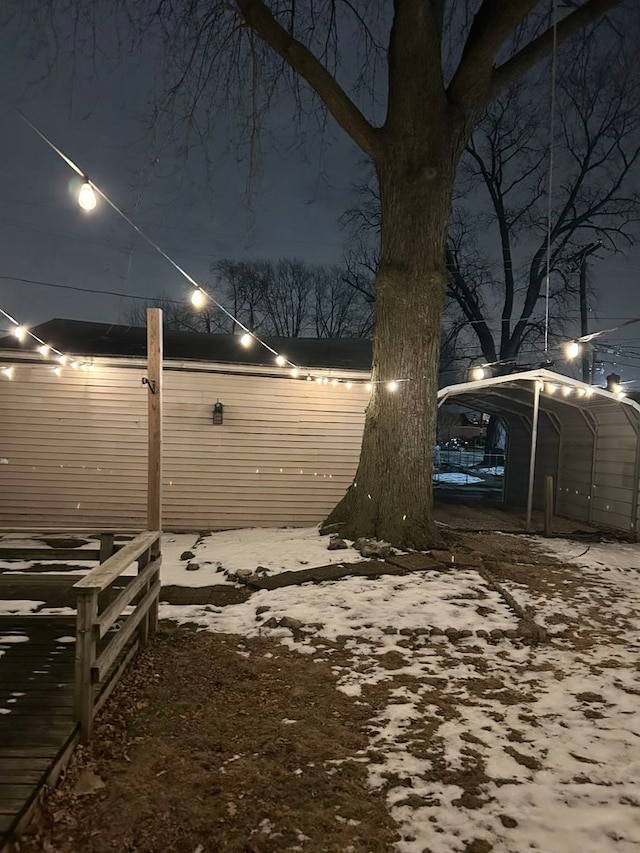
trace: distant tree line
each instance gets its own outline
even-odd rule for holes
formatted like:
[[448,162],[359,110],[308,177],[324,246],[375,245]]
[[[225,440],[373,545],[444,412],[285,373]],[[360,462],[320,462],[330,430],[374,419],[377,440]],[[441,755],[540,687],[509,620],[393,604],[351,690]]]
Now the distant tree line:
[[[210,294],[251,331],[261,336],[336,338],[371,337],[373,321],[373,302],[366,294],[351,285],[349,266],[331,265],[314,265],[295,258],[283,258],[276,260],[218,260],[212,264],[213,281],[203,286]],[[144,326],[146,322],[146,308],[151,306],[163,308],[165,328],[206,333],[231,334],[240,330],[212,301],[199,311],[191,305],[187,295],[182,301],[163,293],[144,302],[137,301],[126,309],[122,319],[131,325]]]

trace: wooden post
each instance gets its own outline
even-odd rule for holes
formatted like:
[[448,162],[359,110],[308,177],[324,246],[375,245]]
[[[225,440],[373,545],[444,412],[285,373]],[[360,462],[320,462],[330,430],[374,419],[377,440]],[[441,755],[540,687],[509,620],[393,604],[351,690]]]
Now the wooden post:
[[[162,480],[163,396],[163,334],[162,309],[150,308],[147,312],[148,388],[148,492],[147,529],[160,532],[162,528]],[[153,634],[157,631],[159,594],[144,621],[141,640],[145,642],[149,633]],[[160,559],[161,540],[160,536],[150,552],[150,559]]]
[[81,739],[84,744],[90,740],[92,732],[94,703],[93,690],[92,669],[96,659],[96,643],[94,633],[94,624],[97,618],[98,604],[98,594],[96,590],[78,590],[75,660],[74,703],[75,718],[80,723]]
[[[150,619],[149,610],[140,623],[139,631],[140,645],[147,645],[149,635]],[[151,548],[142,553],[138,560],[138,574],[140,574],[149,563],[151,556]],[[150,584],[146,583],[142,589],[141,596],[143,597],[150,588]]]
[[100,552],[99,557],[100,563],[104,562],[114,554],[114,533],[100,533]]
[[547,476],[545,480],[545,494],[544,517],[544,536],[551,536],[554,511],[554,478],[551,476]]
[[163,350],[162,309],[148,308],[147,313],[148,405],[148,484],[147,507],[147,529],[160,531],[162,524],[162,399],[163,392],[162,383]]
[[530,455],[526,523],[526,528],[527,532],[532,532],[532,515],[536,457],[539,410],[540,387],[543,383],[538,380],[534,380],[534,393]]

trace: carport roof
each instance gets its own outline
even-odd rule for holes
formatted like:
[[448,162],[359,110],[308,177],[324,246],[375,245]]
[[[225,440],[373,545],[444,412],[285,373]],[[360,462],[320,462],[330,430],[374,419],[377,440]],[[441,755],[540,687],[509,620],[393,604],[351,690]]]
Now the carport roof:
[[467,382],[444,387],[438,393],[438,406],[451,401],[485,413],[498,415],[508,413],[525,416],[531,408],[536,382],[540,383],[539,405],[541,410],[553,413],[568,407],[590,414],[597,419],[598,414],[611,409],[623,410],[631,420],[640,422],[640,405],[622,394],[610,392],[602,388],[589,385],[573,378],[540,368],[535,370]]

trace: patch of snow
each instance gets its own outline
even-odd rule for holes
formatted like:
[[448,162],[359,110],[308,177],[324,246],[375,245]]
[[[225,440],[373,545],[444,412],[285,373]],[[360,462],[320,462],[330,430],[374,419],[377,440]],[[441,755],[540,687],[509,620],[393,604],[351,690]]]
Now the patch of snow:
[[504,476],[505,470],[504,466],[500,465],[497,465],[489,467],[483,467],[475,469],[478,473],[487,474],[495,476]]
[[[167,534],[163,535],[161,577],[163,585],[175,585],[193,587],[234,583],[220,569],[225,569],[233,573],[242,570],[254,571],[260,567],[267,570],[268,574],[299,570],[345,562],[360,562],[363,558],[353,549],[328,551],[329,537],[320,535],[317,527],[305,528],[278,528],[274,529],[252,528],[219,532],[206,536],[196,545],[197,535]],[[186,571],[189,560],[179,560],[183,551],[192,551],[195,555],[192,561],[201,567],[196,571]]]
[[43,601],[12,599],[0,600],[0,615],[26,615],[37,611],[47,603]]
[[484,482],[482,478],[477,477],[460,472],[442,472],[434,475],[434,481],[438,483],[444,483],[460,485],[470,485]]

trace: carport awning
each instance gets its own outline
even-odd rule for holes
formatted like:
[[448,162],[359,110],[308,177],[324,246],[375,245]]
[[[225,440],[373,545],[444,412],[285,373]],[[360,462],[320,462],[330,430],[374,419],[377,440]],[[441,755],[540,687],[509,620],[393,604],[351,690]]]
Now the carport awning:
[[586,384],[578,380],[541,368],[535,370],[467,382],[442,388],[438,393],[438,407],[450,402],[506,419],[509,415],[525,422],[531,431],[527,510],[527,519],[530,527],[533,493],[539,413],[544,411],[559,429],[574,418],[587,423],[591,431],[596,434],[600,423],[606,420],[607,424],[618,421],[627,429],[632,428],[636,446],[630,468],[634,466],[634,496],[630,510],[632,517],[630,528],[636,529],[640,456],[638,448],[640,429],[640,406],[622,393],[613,393],[604,389]]
[[545,369],[539,369],[519,373],[472,381],[444,387],[438,393],[438,407],[450,400],[489,414],[499,415],[512,410],[519,415],[531,416],[536,384],[540,393],[539,405],[542,411],[556,412],[563,407],[573,407],[578,412],[585,412],[594,417],[600,412],[625,407],[626,416],[634,419],[640,425],[640,406],[627,397]]

